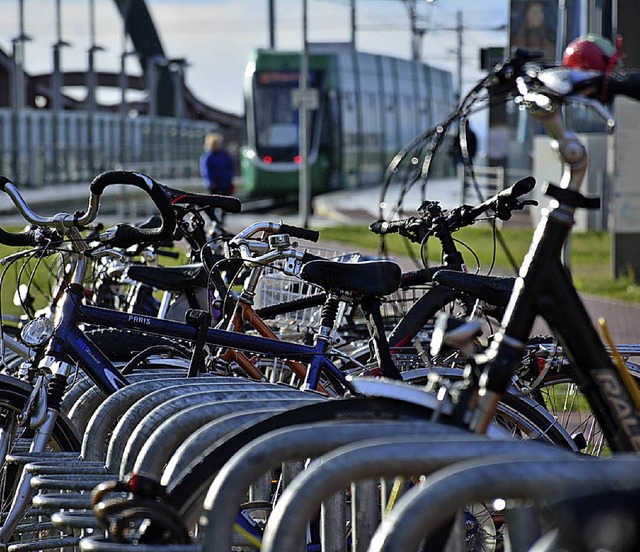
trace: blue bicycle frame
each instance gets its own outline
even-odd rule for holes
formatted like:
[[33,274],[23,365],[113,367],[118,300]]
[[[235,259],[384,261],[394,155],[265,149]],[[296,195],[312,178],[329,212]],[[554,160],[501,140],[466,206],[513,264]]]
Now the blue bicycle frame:
[[[77,360],[86,373],[104,394],[109,395],[130,383],[77,325],[82,322],[94,325],[143,331],[148,333],[191,341],[196,341],[197,328],[186,323],[122,312],[83,304],[84,290],[80,284],[70,284],[66,290],[56,328],[45,355],[62,361],[67,355]],[[354,392],[353,387],[344,375],[326,355],[329,344],[325,339],[318,339],[312,346],[213,328],[208,328],[205,342],[211,345],[238,349],[271,356],[291,359],[309,363],[303,390],[314,390],[318,388],[320,377],[323,371],[328,373],[346,390]]]

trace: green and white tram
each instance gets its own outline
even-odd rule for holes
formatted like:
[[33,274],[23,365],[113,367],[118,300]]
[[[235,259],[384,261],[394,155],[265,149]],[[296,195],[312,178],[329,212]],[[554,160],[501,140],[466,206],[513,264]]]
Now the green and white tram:
[[[308,133],[309,151],[308,161],[312,194],[379,184],[386,167],[399,148],[446,116],[455,107],[451,73],[422,63],[356,51],[347,44],[310,44],[309,49],[308,87],[316,89],[319,97],[318,108],[310,112]],[[245,72],[245,88],[247,143],[241,154],[241,168],[245,192],[254,197],[284,197],[297,195],[301,157],[299,151],[299,110],[294,106],[293,91],[299,88],[301,53],[293,51],[289,52],[260,49],[254,52]]]

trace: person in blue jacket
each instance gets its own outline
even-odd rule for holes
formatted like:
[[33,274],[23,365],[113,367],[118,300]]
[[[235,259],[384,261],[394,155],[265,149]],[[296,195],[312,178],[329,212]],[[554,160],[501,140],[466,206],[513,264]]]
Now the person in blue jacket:
[[229,153],[223,147],[223,138],[221,134],[217,133],[210,133],[205,137],[204,146],[204,151],[200,158],[200,168],[201,174],[204,179],[205,187],[211,194],[232,195],[234,191],[233,187],[234,167],[233,161]]

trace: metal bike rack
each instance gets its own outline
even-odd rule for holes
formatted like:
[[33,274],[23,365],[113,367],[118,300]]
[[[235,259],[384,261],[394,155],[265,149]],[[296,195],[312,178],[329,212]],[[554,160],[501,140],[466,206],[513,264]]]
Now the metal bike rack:
[[605,490],[622,490],[636,488],[640,485],[640,461],[635,454],[622,454],[612,458],[603,459],[586,457],[557,460],[552,458],[540,459],[486,458],[462,463],[436,473],[422,485],[408,491],[388,517],[384,520],[373,538],[370,552],[416,551],[423,538],[464,505],[492,498],[515,499],[553,499],[584,491],[586,486],[590,491]]
[[[183,377],[163,380],[140,381],[133,383],[110,396],[101,404],[89,421],[85,431],[82,450],[83,457],[89,460],[104,460],[104,445],[109,439],[109,434],[119,425],[127,426],[127,431],[131,431],[134,422],[129,420],[133,417],[136,421],[165,398],[170,398],[183,395],[197,390],[220,388],[233,390],[240,385],[237,378],[229,378],[205,377],[193,379]],[[245,383],[241,385],[261,385],[258,383]]]
[[[97,387],[90,387],[79,397],[76,400],[69,411],[69,417],[77,428],[81,431],[85,431],[91,419],[99,408],[109,397],[105,398],[98,389]],[[147,374],[134,374],[127,376],[132,386],[148,385],[150,390],[160,387],[163,382],[166,386],[173,382],[178,383],[182,381],[189,381],[184,374],[174,371],[169,372],[152,370]],[[190,381],[214,380],[215,376],[203,375]],[[117,395],[129,386],[115,393]],[[139,390],[139,386],[134,388]]]
[[[285,409],[261,409],[259,410],[249,410],[227,414],[207,423],[188,436],[174,452],[163,473],[179,473],[207,448],[220,439],[230,434],[250,426],[284,410]],[[138,472],[144,472],[153,468],[147,466],[148,456],[145,451],[141,451],[132,470]]]
[[[190,393],[186,391],[159,401],[154,405],[153,398],[149,401],[143,400],[135,405],[140,407],[133,410],[123,418],[116,428],[110,444],[110,454],[107,458],[107,463],[118,462],[117,451],[122,451],[120,460],[127,457],[127,450],[139,451],[152,435],[168,419],[189,408],[205,404],[223,403],[229,400],[245,401],[250,400],[257,401],[279,399],[285,400],[302,398],[306,399],[311,398],[300,391],[290,388],[282,389],[254,382],[246,387],[234,385],[230,387],[203,387]],[[176,433],[182,432],[181,426],[176,425],[173,429],[173,434],[168,437],[170,441]],[[129,458],[130,465],[122,468],[128,470],[132,468],[135,458]],[[167,442],[167,450],[172,446]],[[110,456],[112,452],[116,453],[115,457]],[[183,434],[181,442],[187,436]]]
[[[172,445],[166,444],[167,449],[173,451],[187,436],[198,428],[214,419],[229,413],[241,411],[255,407],[256,401],[266,408],[286,408],[316,402],[317,398],[304,396],[296,398],[263,398],[261,394],[252,399],[216,401],[212,401],[189,406],[178,401],[175,411],[169,414],[170,407],[169,403],[163,404],[165,414],[161,420],[152,420],[153,410],[148,416],[150,426],[137,426],[130,438],[142,444],[150,437],[154,430],[162,431],[164,427],[171,430],[166,434],[171,436]],[[120,470],[123,477],[135,464],[134,456],[129,449],[130,460],[123,454],[121,458],[111,441],[106,464],[109,469]],[[144,439],[140,440],[140,434],[144,434]],[[136,457],[139,450],[135,450]]]
[[[209,422],[187,437],[173,453],[169,462],[176,469],[176,473],[205,448],[214,442],[233,432],[263,420],[274,414],[286,410],[282,409],[272,409],[248,410],[223,416]],[[154,439],[144,445],[138,455],[132,471],[142,473],[157,473],[160,468],[155,455],[156,445],[161,444]],[[193,455],[188,455],[188,461],[185,457],[185,449],[194,442],[198,443],[193,446]]]
[[201,548],[197,544],[183,545],[158,545],[112,543],[102,537],[95,537],[86,537],[80,540],[79,547],[81,552],[200,552]]
[[[462,430],[425,421],[385,422],[362,420],[364,421],[326,422],[300,425],[271,432],[253,441],[235,454],[219,473],[210,487],[205,503],[206,512],[201,530],[204,550],[209,551],[231,548],[232,527],[237,511],[228,505],[242,503],[245,491],[254,479],[277,464],[314,457],[354,441],[384,436],[388,439],[396,435],[403,435],[406,440],[408,435],[434,435],[444,436],[454,434],[458,440],[466,438],[468,434]],[[344,527],[333,527],[326,534],[342,534]],[[342,490],[341,486],[332,486],[333,491]],[[327,493],[322,498],[328,498],[334,493]]]
[[[523,456],[530,462],[538,459],[551,458],[557,461],[571,457],[570,453],[541,444],[527,441],[495,441],[468,434],[462,436],[449,434],[442,437],[426,437],[376,439],[339,448],[317,459],[286,489],[273,510],[266,528],[261,550],[268,552],[295,550],[298,543],[303,542],[306,524],[314,514],[322,500],[354,481],[408,474],[428,474],[447,465],[467,459],[505,454]],[[364,535],[357,538],[368,538]]]

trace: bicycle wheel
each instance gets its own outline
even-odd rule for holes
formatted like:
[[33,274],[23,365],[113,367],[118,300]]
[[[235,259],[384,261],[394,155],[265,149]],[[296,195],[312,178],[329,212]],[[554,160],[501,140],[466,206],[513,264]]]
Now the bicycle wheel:
[[[551,371],[546,375],[537,388],[528,391],[532,397],[549,411],[572,438],[580,452],[594,456],[609,455],[610,449],[596,418],[589,405],[569,371],[568,365],[561,365],[557,370]],[[640,366],[634,363],[626,362],[629,372],[639,386],[640,384]]]
[[[0,519],[4,519],[13,499],[16,486],[21,470],[21,464],[6,462],[7,454],[17,454],[27,451],[34,433],[32,430],[18,425],[18,416],[24,409],[31,394],[32,388],[28,383],[0,373],[0,448],[2,455],[0,469]],[[80,436],[64,413],[59,413],[52,434],[44,450],[48,452],[79,452],[81,444]]]
[[[536,440],[573,450],[577,450],[574,440],[557,418],[548,411],[543,405],[512,387],[498,405],[498,414],[495,419],[496,424],[502,427],[515,437],[522,439]],[[413,385],[427,385],[430,374],[436,373],[445,378],[455,380],[461,379],[463,374],[461,369],[455,368],[437,368],[435,369],[421,369],[413,370],[403,373],[403,380]]]

